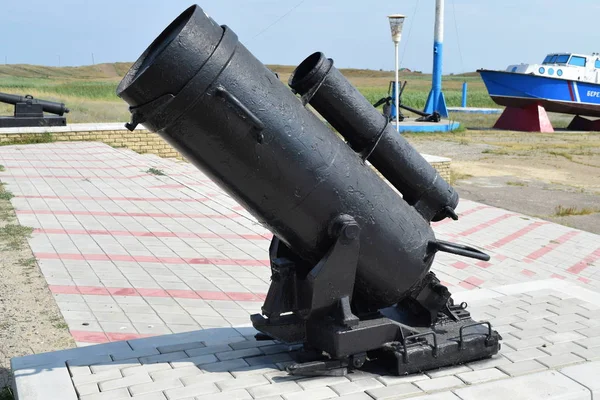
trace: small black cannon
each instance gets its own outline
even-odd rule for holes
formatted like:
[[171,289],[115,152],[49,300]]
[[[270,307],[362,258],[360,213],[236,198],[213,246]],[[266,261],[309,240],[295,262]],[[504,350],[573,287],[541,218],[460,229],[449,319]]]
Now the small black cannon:
[[[14,105],[14,115],[0,117],[0,128],[11,127],[26,127],[49,126],[66,126],[66,119],[63,115],[71,111],[62,103],[54,102],[36,99],[29,95],[21,96],[3,93],[0,93],[0,102]],[[46,115],[45,112],[56,115]]]
[[[398,375],[488,358],[499,351],[501,337],[487,322],[474,322],[464,304],[454,304],[449,291],[430,270],[437,251],[488,261],[489,256],[473,248],[437,240],[429,222],[446,218],[457,219],[458,194],[345,78],[321,52],[311,55],[296,70],[290,80],[291,91],[244,47],[230,28],[219,25],[195,5],[180,15],[138,59],[119,85],[116,93],[129,104],[133,120],[126,126],[131,130],[141,123],[161,136],[238,201],[275,235],[269,250],[272,280],[261,314],[250,317],[260,339],[275,339],[288,343],[305,344],[296,364],[287,368],[290,373],[302,375],[339,375],[372,361],[387,365]],[[306,105],[311,104],[346,140],[332,132]],[[380,178],[374,167],[390,182]]]

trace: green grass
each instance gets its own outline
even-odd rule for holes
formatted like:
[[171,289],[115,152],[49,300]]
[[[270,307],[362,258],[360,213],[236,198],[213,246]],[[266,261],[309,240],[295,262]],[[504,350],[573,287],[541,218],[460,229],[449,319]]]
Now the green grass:
[[21,266],[29,268],[35,267],[37,260],[35,257],[30,257],[32,258],[23,259],[19,260],[18,263]]
[[0,146],[13,145],[37,144],[44,143],[50,143],[55,141],[51,133],[46,132],[39,134],[31,134],[24,136],[19,139],[16,139],[10,142],[6,142],[0,143]]
[[576,207],[565,207],[560,205],[555,208],[555,216],[561,217],[568,216],[575,216],[588,215],[596,213],[600,213],[600,208],[582,208],[580,209]]
[[33,228],[19,225],[15,224],[8,224],[1,228],[0,229],[0,241],[6,242],[6,248],[12,250],[18,250],[22,248],[24,244],[26,239],[30,236],[33,231]]
[[145,171],[145,172],[149,174],[160,176],[164,176],[166,175],[163,170],[158,169],[153,167],[152,167]]
[[[428,95],[428,91],[423,89],[411,89],[409,85],[402,96],[402,104],[411,107],[419,109],[424,109]],[[499,108],[491,99],[485,89],[471,90],[468,95],[468,105],[471,107],[486,107]],[[387,97],[387,88],[381,87],[358,87],[359,90],[372,105],[382,98]],[[460,107],[462,104],[462,91],[458,90],[446,89],[444,93],[448,107]]]
[[509,181],[505,183],[509,186],[517,186],[521,187],[528,186],[525,183],[516,181]]
[[0,183],[0,199],[3,200],[11,200],[14,196],[11,191],[6,190],[5,185],[4,183]]
[[451,170],[450,172],[450,176],[449,183],[452,185],[456,183],[457,181],[465,179],[470,179],[468,178],[474,177],[472,175],[460,173],[454,170]]
[[[0,91],[22,95],[29,94],[45,100],[64,102],[72,110],[67,116],[68,122],[112,122],[125,121],[129,119],[127,104],[116,96],[116,87],[132,63],[115,63],[78,67],[50,67],[30,65],[0,65]],[[459,75],[444,76],[444,93],[449,106],[460,106],[462,98],[462,85],[465,81],[469,83],[468,105],[475,107],[497,107],[489,97],[483,83],[477,73]],[[389,85],[394,76],[393,71],[383,71],[348,69],[340,70],[350,81],[372,104],[387,95]],[[420,109],[424,107],[431,85],[431,74],[401,72],[401,79],[409,82],[403,95],[403,104]],[[279,73],[282,81],[286,83],[294,67],[290,66],[272,65],[268,67]],[[11,115],[12,106],[0,103],[0,115]]]

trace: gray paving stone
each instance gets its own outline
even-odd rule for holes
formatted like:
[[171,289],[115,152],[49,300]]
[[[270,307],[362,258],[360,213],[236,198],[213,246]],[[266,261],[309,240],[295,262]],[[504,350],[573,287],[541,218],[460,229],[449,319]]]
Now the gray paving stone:
[[114,370],[105,371],[97,374],[93,374],[80,376],[76,376],[72,377],[72,380],[75,385],[87,384],[92,383],[98,383],[104,381],[121,378],[122,377],[121,372],[117,369],[112,369]]
[[543,337],[546,340],[553,344],[560,343],[575,341],[585,339],[585,336],[576,332],[566,332],[558,333],[551,335],[547,335]]
[[535,348],[528,349],[517,351],[503,353],[503,356],[507,358],[511,361],[516,363],[517,362],[523,361],[540,358],[541,358],[547,355],[540,350]]
[[328,386],[340,384],[349,383],[350,381],[344,376],[331,376],[329,377],[319,377],[303,379],[297,382],[300,387],[304,390],[307,390],[324,386]]
[[260,348],[255,347],[251,348],[227,351],[225,352],[215,353],[215,355],[219,360],[224,361],[239,358],[249,357],[261,355],[263,354]]
[[119,369],[119,370],[130,367],[139,366],[140,364],[138,360],[134,358],[135,359],[129,359],[109,362],[92,365],[89,367],[94,374],[99,373],[103,371],[114,369]]
[[564,353],[558,355],[543,357],[535,360],[543,364],[552,369],[556,369],[562,367],[583,362],[586,360],[572,353]]
[[284,370],[280,370],[282,371],[278,371],[268,372],[262,375],[266,378],[272,383],[276,384],[278,383],[290,381],[297,381],[305,378],[300,376],[292,375],[291,375]]
[[280,353],[278,354],[268,355],[264,356],[250,357],[245,359],[248,365],[259,365],[264,364],[285,362],[289,361],[293,361],[289,354],[285,353]]
[[[393,399],[402,397],[406,397],[418,394],[423,392],[413,384],[408,383],[402,384],[367,390],[366,393],[374,399],[378,400],[383,399]],[[438,378],[441,379],[446,379],[444,378]]]
[[586,388],[556,371],[547,371],[540,373],[476,385],[454,391],[462,400],[479,400],[483,399],[490,400],[502,400],[509,399],[514,400],[537,399],[541,398],[548,399],[567,399],[571,400],[587,399],[591,399],[590,393]]
[[144,357],[156,355],[160,354],[156,348],[146,348],[144,349],[136,350],[132,350],[111,354],[110,353],[111,358],[115,361],[119,361],[128,359]]
[[217,373],[207,373],[200,376],[195,376],[197,375],[192,376],[182,377],[181,380],[185,387],[189,386],[208,383],[214,383],[223,381],[228,380],[232,380],[235,378],[228,372],[219,372]]
[[122,388],[126,388],[135,385],[145,383],[152,382],[152,378],[148,375],[142,374],[136,374],[116,379],[99,382],[100,391],[112,391],[116,389]]
[[497,367],[502,365],[511,364],[512,362],[505,357],[501,355],[496,355],[496,356],[486,359],[472,362],[467,364],[467,366],[474,370],[484,369]]
[[255,399],[278,395],[282,395],[302,391],[302,389],[296,382],[292,381],[268,385],[254,387],[247,390],[252,396]]
[[592,398],[596,398],[600,397],[600,362],[592,362],[588,363],[564,368],[560,372],[584,386],[592,392]]
[[400,384],[410,383],[418,381],[427,380],[431,379],[427,375],[423,374],[411,374],[413,375],[401,376],[385,375],[377,376],[376,379],[381,382],[386,386],[390,386]]
[[230,371],[232,375],[237,378],[252,375],[262,375],[270,372],[279,371],[279,368],[274,364],[265,364],[263,365],[256,365],[238,369],[234,371]]
[[459,387],[465,385],[461,380],[454,376],[446,376],[428,380],[416,381],[414,385],[427,392],[436,391],[453,388]]
[[69,366],[68,368],[71,375],[74,376],[90,375],[92,373],[90,367],[88,366]]
[[172,369],[166,369],[153,372],[150,373],[151,378],[155,381],[167,379],[175,379],[190,376],[200,375],[204,373],[198,368],[194,364],[194,366]]
[[249,364],[242,359],[237,359],[233,360],[211,363],[203,364],[199,367],[205,372],[223,372],[235,370],[249,366],[247,365]]
[[427,371],[426,374],[431,378],[437,378],[450,375],[456,375],[461,373],[468,372],[472,371],[472,369],[465,365],[461,365],[457,366],[439,369],[437,370]]
[[332,385],[327,385],[336,393],[341,396],[345,395],[359,392],[363,392],[367,390],[379,388],[384,387],[383,383],[380,382],[374,378],[366,378],[350,382],[346,382]]
[[147,364],[134,367],[130,367],[122,369],[121,372],[124,376],[129,376],[137,374],[146,374],[150,375],[154,372],[160,371],[171,370],[172,368],[169,363],[157,363],[153,364]]
[[453,393],[451,392],[440,392],[433,394],[429,394],[421,396],[411,397],[411,400],[460,400],[460,398]]
[[596,337],[591,337],[584,339],[575,342],[576,344],[586,348],[589,348],[600,347],[600,336]]
[[196,366],[200,366],[205,364],[209,364],[217,362],[219,360],[212,354],[203,355],[194,357],[187,357],[180,359],[171,361],[172,367],[176,369],[180,368],[184,368]]
[[155,355],[143,357],[139,358],[140,363],[144,364],[159,363],[169,362],[179,360],[184,358],[188,358],[188,356],[184,351],[180,351],[176,352]]
[[532,338],[528,338],[520,340],[504,340],[502,343],[503,346],[507,346],[515,350],[521,350],[530,348],[534,348],[549,344],[549,342],[540,337],[534,337]]
[[593,347],[595,348],[591,348],[582,350],[577,350],[573,353],[589,361],[593,361],[600,360],[600,347]]
[[471,385],[499,379],[507,378],[509,376],[496,368],[491,368],[489,369],[485,369],[457,374],[456,376],[467,384]]
[[546,338],[547,337],[555,334],[553,331],[545,327],[530,329],[522,330],[518,330],[511,332],[512,335],[522,340],[531,338],[536,337],[542,337]]
[[87,384],[75,386],[75,388],[79,396],[89,395],[97,393],[99,393],[99,388],[97,384],[95,383],[90,383],[92,384]]
[[574,352],[579,350],[583,350],[585,348],[575,342],[567,342],[551,345],[547,345],[538,348],[549,355],[557,355]]
[[136,400],[168,400],[162,392],[153,392],[155,393],[150,393],[138,396],[132,397]]
[[175,352],[195,349],[206,348],[205,344],[202,342],[193,342],[189,343],[174,344],[165,346],[160,346],[156,349],[161,353],[170,353]]
[[[208,396],[203,396],[194,398],[200,400],[206,398],[212,400],[251,400],[252,398],[248,391],[243,389],[238,389],[240,390],[235,390],[226,392],[218,393],[212,393]],[[279,399],[278,400],[282,398],[278,395]]]
[[131,397],[128,390],[125,388],[120,388],[122,389],[113,390],[82,396],[81,396],[80,400],[115,400],[130,399]]
[[372,397],[367,394],[363,392],[364,393],[358,393],[347,395],[342,396],[337,400],[373,400],[373,397]]
[[130,393],[135,397],[143,394],[162,391],[166,391],[170,389],[178,388],[183,387],[182,382],[178,379],[166,379],[162,380],[134,385],[129,388]]
[[206,346],[208,347],[196,348],[186,349],[185,351],[188,356],[192,357],[210,354],[214,354],[216,353],[230,351],[231,347],[225,344],[226,345]]
[[70,367],[84,366],[88,366],[96,364],[111,362],[112,358],[107,354],[103,354],[99,355],[92,355],[75,359],[67,360],[67,366]]
[[299,392],[283,394],[282,397],[286,400],[304,400],[308,399],[313,400],[321,400],[334,398],[338,398],[337,394],[333,390],[328,387],[321,387],[319,388],[315,388]]
[[220,390],[224,392],[239,389],[247,389],[251,387],[263,385],[267,385],[271,384],[270,381],[263,376],[259,375],[251,375],[253,376],[248,376],[234,379],[230,379],[217,382],[216,383]]

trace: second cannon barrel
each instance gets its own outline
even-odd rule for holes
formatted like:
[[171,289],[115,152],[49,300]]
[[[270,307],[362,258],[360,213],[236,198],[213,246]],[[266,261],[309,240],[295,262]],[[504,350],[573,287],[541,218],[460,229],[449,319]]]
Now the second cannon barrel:
[[333,60],[327,59],[323,53],[317,52],[305,59],[294,72],[289,81],[290,86],[318,111],[349,143],[355,151],[359,152],[373,164],[389,182],[401,192],[405,200],[416,209],[428,221],[435,221],[450,217],[456,219],[455,209],[459,200],[458,194],[438,173],[396,130],[342,74],[333,64]]

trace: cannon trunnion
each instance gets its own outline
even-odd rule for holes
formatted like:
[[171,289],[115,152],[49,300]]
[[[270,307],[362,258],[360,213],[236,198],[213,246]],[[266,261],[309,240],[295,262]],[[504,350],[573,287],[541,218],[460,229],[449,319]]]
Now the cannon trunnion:
[[[129,104],[133,120],[126,126],[131,130],[141,123],[164,138],[233,197],[275,235],[269,250],[272,282],[261,313],[250,317],[259,338],[304,344],[297,363],[288,368],[290,373],[304,375],[339,374],[373,361],[390,366],[395,373],[403,374],[490,357],[499,351],[501,336],[487,323],[472,321],[465,304],[454,304],[450,293],[430,270],[436,253],[440,251],[487,261],[489,256],[471,247],[436,240],[429,222],[455,216],[458,194],[437,173],[342,76],[322,54],[316,53],[303,62],[290,79],[291,91],[240,43],[233,31],[209,18],[197,5],[181,14],[145,51],[120,83],[116,93]],[[310,103],[349,143],[329,129],[306,105]],[[382,179],[368,161],[395,187]]]
[[[59,103],[36,99],[30,95],[22,96],[0,93],[0,102],[14,105],[14,116],[4,116],[0,117],[0,128],[13,127],[61,126],[66,126],[66,118],[63,116],[70,111],[63,103]],[[55,115],[49,115],[44,113],[49,113]]]

